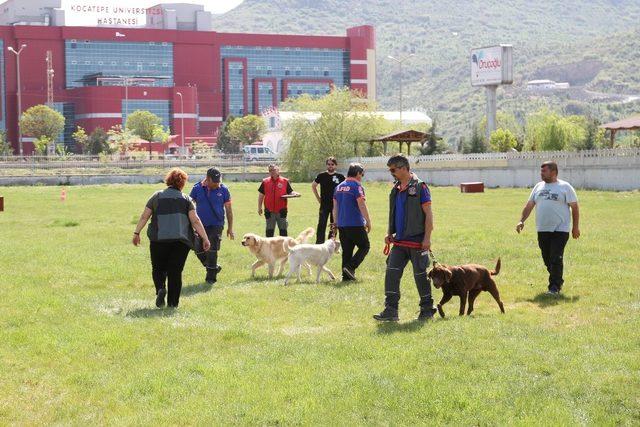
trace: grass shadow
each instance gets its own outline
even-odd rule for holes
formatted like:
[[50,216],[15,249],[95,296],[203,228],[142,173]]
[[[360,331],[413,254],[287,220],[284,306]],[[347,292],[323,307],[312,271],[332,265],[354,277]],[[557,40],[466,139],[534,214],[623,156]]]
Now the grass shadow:
[[137,310],[128,311],[125,316],[131,318],[152,318],[171,317],[176,314],[176,308],[165,308],[161,309],[157,308],[142,308]]
[[189,297],[197,294],[204,293],[211,291],[214,285],[206,282],[202,282],[200,283],[188,285],[183,287],[181,291],[181,296]]
[[388,335],[388,334],[399,333],[415,332],[421,329],[428,323],[433,322],[433,320],[427,321],[411,320],[413,321],[401,323],[397,322],[382,322],[378,323],[377,328],[377,334]]
[[267,276],[250,277],[246,280],[239,281],[234,283],[245,285],[250,284],[254,282],[268,282],[283,283],[286,276],[284,275],[280,275],[282,276],[274,276],[272,279]]
[[546,307],[553,306],[557,305],[561,303],[573,303],[577,302],[581,298],[578,296],[573,296],[569,297],[563,294],[558,294],[554,295],[543,292],[537,295],[533,298],[527,299],[525,301],[537,304],[541,307]]

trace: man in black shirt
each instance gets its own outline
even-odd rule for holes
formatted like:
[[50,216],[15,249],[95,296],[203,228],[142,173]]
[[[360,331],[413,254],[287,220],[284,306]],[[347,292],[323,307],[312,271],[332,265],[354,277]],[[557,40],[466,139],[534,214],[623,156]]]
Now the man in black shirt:
[[[327,220],[330,216],[331,223],[334,223],[333,212],[333,199],[335,187],[346,179],[343,174],[336,173],[337,161],[334,157],[329,157],[326,161],[327,170],[317,175],[312,185],[312,190],[316,198],[320,204],[318,225],[316,235],[316,244],[324,244]],[[330,229],[329,238],[332,238],[333,233]],[[320,184],[320,196],[317,189]]]

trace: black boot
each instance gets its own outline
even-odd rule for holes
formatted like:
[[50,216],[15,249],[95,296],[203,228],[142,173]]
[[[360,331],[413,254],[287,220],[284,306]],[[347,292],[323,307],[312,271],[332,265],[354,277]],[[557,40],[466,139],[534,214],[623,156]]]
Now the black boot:
[[398,321],[399,319],[398,314],[398,310],[395,308],[388,306],[386,306],[384,310],[381,313],[373,315],[373,319],[380,321]]

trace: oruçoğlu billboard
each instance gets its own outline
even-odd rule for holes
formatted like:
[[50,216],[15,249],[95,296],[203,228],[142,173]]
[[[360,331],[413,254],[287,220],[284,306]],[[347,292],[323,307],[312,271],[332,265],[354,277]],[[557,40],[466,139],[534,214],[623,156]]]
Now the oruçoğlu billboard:
[[485,86],[492,85],[511,84],[513,80],[512,45],[499,45],[495,46],[472,49],[470,54],[471,76],[471,82],[472,86]]

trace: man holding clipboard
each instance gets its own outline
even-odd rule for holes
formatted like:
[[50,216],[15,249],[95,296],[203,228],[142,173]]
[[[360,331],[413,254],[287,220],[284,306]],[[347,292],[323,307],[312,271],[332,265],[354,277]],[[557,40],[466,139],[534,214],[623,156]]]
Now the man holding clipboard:
[[263,215],[263,205],[266,224],[266,237],[273,237],[275,233],[275,227],[278,226],[280,236],[288,236],[287,205],[287,198],[300,197],[300,193],[294,192],[288,179],[281,176],[279,168],[276,164],[269,164],[269,177],[263,179],[258,190],[259,194],[258,199],[258,214]]

